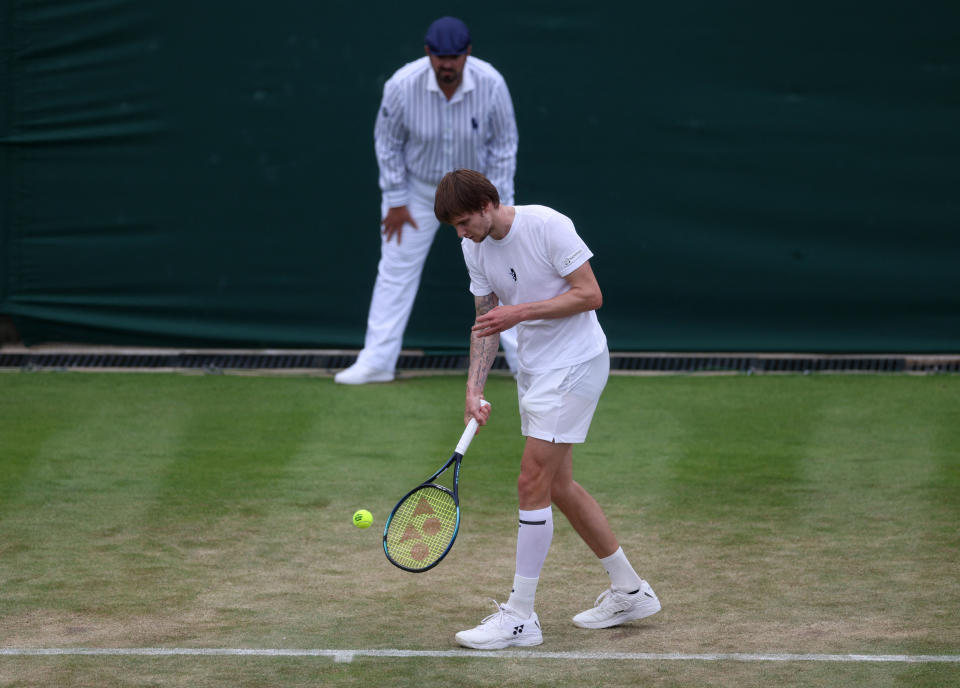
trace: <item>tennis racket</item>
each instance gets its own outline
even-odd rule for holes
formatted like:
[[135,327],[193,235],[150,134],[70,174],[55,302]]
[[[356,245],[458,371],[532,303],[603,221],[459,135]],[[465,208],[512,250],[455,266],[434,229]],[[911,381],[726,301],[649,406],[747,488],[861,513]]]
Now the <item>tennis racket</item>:
[[[440,469],[418,486],[409,492],[397,503],[386,522],[383,537],[383,549],[388,560],[397,567],[410,572],[424,572],[436,566],[451,549],[459,531],[460,515],[458,491],[459,477],[462,459],[478,428],[477,419],[471,419],[464,430],[453,454]],[[433,482],[453,465],[453,490]],[[490,405],[484,399],[480,405]]]

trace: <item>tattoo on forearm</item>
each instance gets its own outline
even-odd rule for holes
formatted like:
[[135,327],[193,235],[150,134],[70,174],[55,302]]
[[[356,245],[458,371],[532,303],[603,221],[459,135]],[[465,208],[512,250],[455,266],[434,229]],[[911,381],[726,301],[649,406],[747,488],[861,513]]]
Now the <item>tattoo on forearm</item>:
[[472,333],[471,340],[469,384],[474,387],[483,388],[491,368],[495,360],[499,345],[499,335],[494,335],[482,338]]
[[[480,337],[471,331],[470,350],[470,364],[468,376],[468,386],[482,389],[485,385],[488,374],[494,362],[499,346],[499,335]],[[480,316],[488,312],[498,305],[499,301],[495,294],[475,297],[476,316]]]
[[495,294],[491,294],[475,297],[475,307],[477,316],[484,315],[498,305],[498,299]]

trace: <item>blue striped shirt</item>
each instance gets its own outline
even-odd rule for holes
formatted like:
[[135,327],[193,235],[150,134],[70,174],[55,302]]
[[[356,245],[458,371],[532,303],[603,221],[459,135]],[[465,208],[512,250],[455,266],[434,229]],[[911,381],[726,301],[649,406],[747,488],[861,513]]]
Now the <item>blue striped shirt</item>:
[[492,65],[473,56],[467,57],[462,82],[449,102],[439,87],[428,57],[425,56],[402,67],[386,82],[374,133],[380,187],[387,207],[399,207],[408,204],[407,175],[436,186],[445,173],[458,168],[474,169],[485,174],[496,187],[504,204],[513,205],[518,135],[511,98],[504,79]]

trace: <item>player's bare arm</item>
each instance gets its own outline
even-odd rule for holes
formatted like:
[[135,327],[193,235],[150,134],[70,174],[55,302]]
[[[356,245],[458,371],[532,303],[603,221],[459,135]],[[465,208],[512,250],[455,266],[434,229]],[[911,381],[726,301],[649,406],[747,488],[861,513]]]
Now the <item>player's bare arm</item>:
[[[490,411],[490,406],[481,406],[482,395],[489,372],[494,362],[499,346],[499,336],[481,336],[472,330],[470,346],[470,362],[466,390],[465,423],[474,417],[480,425],[486,424]],[[475,296],[475,307],[478,320],[498,306],[499,300],[495,293],[481,296]]]
[[503,331],[523,321],[567,317],[581,312],[598,309],[602,304],[602,293],[596,278],[588,261],[564,278],[571,287],[567,292],[546,300],[514,305],[497,306],[480,315],[479,311],[472,333],[482,339]]

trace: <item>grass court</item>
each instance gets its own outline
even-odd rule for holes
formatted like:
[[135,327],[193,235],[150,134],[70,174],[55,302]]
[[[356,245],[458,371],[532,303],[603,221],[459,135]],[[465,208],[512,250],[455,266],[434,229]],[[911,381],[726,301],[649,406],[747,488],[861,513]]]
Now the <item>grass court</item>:
[[[435,376],[356,388],[336,387],[329,378],[106,373],[4,373],[0,375],[0,650],[51,648],[219,648],[425,651],[415,656],[313,656],[0,654],[0,686],[584,686],[939,686],[960,684],[960,662],[856,662],[612,659],[613,654],[833,654],[958,656],[960,648],[960,377],[885,375],[611,377],[587,442],[574,451],[575,476],[598,498],[631,561],[659,594],[665,609],[651,619],[607,631],[584,631],[569,622],[607,586],[606,574],[560,514],[537,596],[546,643],[517,657],[488,658],[458,651],[452,636],[494,610],[490,597],[505,601],[512,581],[516,522],[515,482],[522,445],[513,380],[497,376],[487,385],[494,416],[469,448],[461,476],[462,531],[448,559],[426,574],[408,574],[388,564],[379,543],[385,518],[396,500],[449,457],[462,429],[463,376]],[[369,531],[354,529],[350,517],[357,508],[368,508],[376,519]]]

